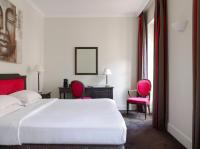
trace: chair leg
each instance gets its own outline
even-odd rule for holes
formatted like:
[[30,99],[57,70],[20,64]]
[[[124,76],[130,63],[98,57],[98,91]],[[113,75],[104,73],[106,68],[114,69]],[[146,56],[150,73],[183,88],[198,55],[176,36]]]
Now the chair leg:
[[147,109],[147,105],[145,103],[145,121],[146,119]]
[[146,106],[148,107],[149,114],[150,116],[150,105]]
[[129,103],[127,101],[127,114],[128,116],[129,108]]

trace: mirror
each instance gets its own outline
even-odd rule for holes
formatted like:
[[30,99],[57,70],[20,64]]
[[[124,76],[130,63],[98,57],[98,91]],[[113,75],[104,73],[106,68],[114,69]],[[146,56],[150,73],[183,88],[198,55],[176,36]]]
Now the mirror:
[[75,75],[97,75],[98,73],[98,47],[75,47]]

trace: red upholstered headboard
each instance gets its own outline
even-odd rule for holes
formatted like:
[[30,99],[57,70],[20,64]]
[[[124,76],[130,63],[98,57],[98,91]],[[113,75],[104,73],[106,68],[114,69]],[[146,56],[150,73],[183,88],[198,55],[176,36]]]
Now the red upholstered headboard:
[[0,74],[0,95],[7,95],[13,93],[17,91],[25,90],[26,88],[26,76],[21,76],[18,74]]

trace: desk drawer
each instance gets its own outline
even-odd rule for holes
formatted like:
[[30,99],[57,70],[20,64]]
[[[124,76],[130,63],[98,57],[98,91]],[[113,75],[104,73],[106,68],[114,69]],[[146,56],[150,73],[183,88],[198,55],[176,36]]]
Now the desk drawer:
[[86,91],[86,95],[91,97],[94,98],[109,98],[113,99],[113,88],[86,88],[85,93]]
[[[94,98],[108,98],[113,99],[113,87],[86,87],[85,90],[85,96],[91,97]],[[65,98],[63,99],[68,98],[73,98],[72,95],[71,90],[70,88],[66,88],[60,87],[59,90],[60,95],[60,99]]]

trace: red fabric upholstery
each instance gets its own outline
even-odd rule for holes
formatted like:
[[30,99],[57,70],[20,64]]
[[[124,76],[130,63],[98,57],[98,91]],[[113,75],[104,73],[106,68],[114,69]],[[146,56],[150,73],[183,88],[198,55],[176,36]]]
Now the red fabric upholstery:
[[92,98],[90,97],[84,97],[83,94],[85,89],[83,83],[79,81],[75,80],[71,82],[71,89],[73,97],[75,98],[90,99]]
[[145,79],[144,80],[140,80],[137,84],[137,92],[139,93],[140,97],[132,97],[131,98],[130,93],[129,94],[130,97],[128,97],[127,102],[127,113],[128,115],[129,108],[129,104],[133,104],[145,106],[145,120],[146,118],[146,112],[147,114],[146,110],[147,112],[146,108],[148,108],[150,114],[150,99],[149,95],[150,97],[151,86],[151,82],[149,80]]
[[9,80],[0,80],[0,95],[7,95],[15,92],[20,91],[25,89],[25,80],[23,79],[11,79]]
[[140,96],[144,97],[148,96],[151,90],[151,84],[149,80],[140,80],[137,85],[137,90],[140,95]]
[[143,103],[144,104],[150,105],[150,101],[149,98],[135,97],[129,97],[127,101],[129,102],[127,103],[138,104],[136,103],[141,104]]
[[72,81],[71,84],[72,95],[76,98],[81,98],[83,94],[84,90],[84,84],[83,86],[82,82],[78,81]]

